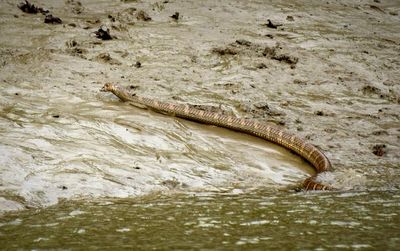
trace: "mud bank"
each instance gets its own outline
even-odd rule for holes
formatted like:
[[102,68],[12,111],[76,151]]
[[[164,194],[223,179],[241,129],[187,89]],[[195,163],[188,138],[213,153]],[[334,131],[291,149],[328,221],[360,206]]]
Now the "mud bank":
[[399,80],[400,28],[399,5],[389,1],[327,1],[322,4],[318,1],[231,1],[216,3],[212,1],[77,1],[34,1],[35,5],[47,10],[62,22],[45,22],[46,14],[22,12],[15,1],[2,1],[0,11],[0,108],[0,149],[1,211],[54,204],[62,199],[109,196],[124,197],[141,195],[159,191],[194,190],[251,190],[261,186],[279,189],[294,185],[312,172],[311,168],[300,159],[283,149],[247,136],[178,120],[131,108],[98,91],[106,81],[134,86],[141,95],[164,100],[216,107],[239,116],[277,124],[305,138],[323,150],[334,165],[334,172],[320,178],[340,189],[373,190],[398,190],[400,182],[400,93]]

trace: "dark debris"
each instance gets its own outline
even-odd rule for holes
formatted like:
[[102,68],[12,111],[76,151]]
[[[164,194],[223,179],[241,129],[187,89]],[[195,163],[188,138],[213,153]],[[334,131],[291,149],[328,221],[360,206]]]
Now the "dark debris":
[[266,26],[266,27],[274,29],[278,29],[276,28],[283,25],[280,24],[279,25],[277,24],[273,24],[271,20],[269,19],[266,21],[269,23],[265,24]]
[[174,20],[178,20],[179,18],[179,14],[180,16],[179,12],[175,12],[174,14],[169,17],[173,18]]
[[111,40],[112,38],[110,34],[110,30],[108,29],[109,28],[105,29],[102,27],[101,27],[97,30],[99,31],[94,32],[97,38],[104,40]]

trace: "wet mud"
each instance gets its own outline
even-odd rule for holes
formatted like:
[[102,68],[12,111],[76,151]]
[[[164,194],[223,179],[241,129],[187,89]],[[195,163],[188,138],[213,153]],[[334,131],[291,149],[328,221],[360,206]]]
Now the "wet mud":
[[250,190],[262,186],[272,189],[286,189],[297,184],[313,172],[309,165],[288,151],[258,139],[222,129],[197,124],[134,108],[98,91],[106,81],[134,86],[137,94],[170,102],[186,103],[268,123],[274,123],[304,138],[324,151],[332,163],[334,170],[318,178],[340,190],[398,190],[400,182],[400,61],[399,4],[395,2],[311,1],[230,1],[217,3],[213,1],[36,1],[19,3],[7,0],[0,3],[0,153],[1,211],[46,206],[67,199],[86,197],[127,197],[159,192],[204,190],[213,191],[236,189]]

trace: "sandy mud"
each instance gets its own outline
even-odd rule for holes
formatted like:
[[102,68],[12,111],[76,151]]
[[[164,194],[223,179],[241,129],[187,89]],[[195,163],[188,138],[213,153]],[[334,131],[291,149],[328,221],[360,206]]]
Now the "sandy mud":
[[18,7],[16,1],[6,0],[0,2],[0,211],[52,205],[63,199],[99,197],[130,197],[162,191],[238,191],[255,189],[261,186],[273,189],[284,189],[297,184],[314,171],[300,158],[281,148],[258,139],[226,130],[185,121],[134,108],[120,102],[111,95],[98,92],[105,82],[119,83],[137,89],[138,94],[165,101],[200,105],[236,115],[278,125],[303,137],[323,150],[334,165],[333,172],[320,176],[321,180],[342,190],[398,190],[400,182],[400,32],[400,4],[395,1],[238,1],[73,1],[33,1],[34,6]]

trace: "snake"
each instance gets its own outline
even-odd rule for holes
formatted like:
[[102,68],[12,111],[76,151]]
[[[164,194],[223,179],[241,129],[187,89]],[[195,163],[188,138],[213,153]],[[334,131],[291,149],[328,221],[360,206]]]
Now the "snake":
[[121,100],[139,108],[148,109],[160,113],[185,119],[205,124],[208,124],[233,130],[255,136],[274,143],[292,151],[300,156],[312,165],[317,173],[305,179],[302,183],[303,190],[334,190],[333,186],[322,184],[317,180],[317,175],[324,172],[330,171],[332,168],[330,161],[320,149],[296,135],[282,129],[277,126],[259,122],[255,120],[228,115],[213,111],[209,111],[197,108],[188,104],[179,104],[164,102],[158,100],[137,95],[129,89],[118,84],[106,83],[99,91],[107,92],[111,92]]

